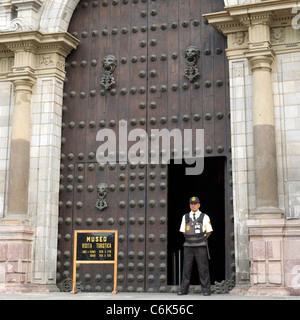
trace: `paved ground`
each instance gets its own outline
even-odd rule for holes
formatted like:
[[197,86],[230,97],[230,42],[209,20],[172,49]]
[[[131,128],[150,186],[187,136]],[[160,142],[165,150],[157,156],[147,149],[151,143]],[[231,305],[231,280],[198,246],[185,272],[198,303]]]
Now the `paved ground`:
[[226,295],[214,294],[208,297],[205,297],[200,294],[191,294],[184,296],[178,296],[172,293],[158,293],[154,294],[148,293],[120,293],[116,294],[106,293],[99,293],[95,292],[91,293],[80,293],[74,294],[59,292],[53,292],[51,293],[0,293],[0,300],[88,300],[111,301],[111,302],[124,300],[126,301],[139,300],[143,300],[164,301],[161,303],[165,303],[169,300],[180,301],[211,300],[300,300],[300,296],[269,297],[257,296],[250,296],[227,294]]

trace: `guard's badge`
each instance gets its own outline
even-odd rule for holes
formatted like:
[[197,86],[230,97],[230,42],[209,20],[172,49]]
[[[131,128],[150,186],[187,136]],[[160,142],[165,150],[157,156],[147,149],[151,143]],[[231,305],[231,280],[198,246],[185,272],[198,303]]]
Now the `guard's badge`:
[[190,230],[190,226],[187,226],[186,229],[188,232]]
[[196,199],[196,197],[192,197],[192,201],[195,201]]

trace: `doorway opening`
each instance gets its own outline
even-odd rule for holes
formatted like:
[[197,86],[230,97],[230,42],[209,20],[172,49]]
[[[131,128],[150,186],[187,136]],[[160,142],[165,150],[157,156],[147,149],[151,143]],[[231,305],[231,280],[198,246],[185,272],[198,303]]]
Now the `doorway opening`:
[[[206,213],[210,218],[213,227],[213,231],[208,241],[211,259],[209,261],[211,285],[216,281],[220,282],[225,279],[225,180],[225,171],[226,157],[206,157],[204,160],[204,169],[201,175],[185,175],[185,164],[175,164],[171,161],[168,167],[168,285],[180,285],[182,273],[183,261],[183,250],[184,236],[179,230],[183,215],[190,211],[189,204],[190,197],[197,196],[200,200],[201,204],[200,211]],[[190,285],[200,285],[196,264],[196,262],[194,262]]]

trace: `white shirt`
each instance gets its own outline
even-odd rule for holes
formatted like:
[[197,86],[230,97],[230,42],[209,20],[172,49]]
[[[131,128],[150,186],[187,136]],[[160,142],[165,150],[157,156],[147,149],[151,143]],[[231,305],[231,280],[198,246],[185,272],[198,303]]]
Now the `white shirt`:
[[[206,233],[212,232],[213,231],[210,220],[209,216],[205,214],[203,220],[203,228],[205,229]],[[179,232],[185,232],[186,225],[185,216],[185,214],[182,219],[181,225],[180,228]],[[195,213],[195,219],[198,219],[201,213],[201,211],[197,210]],[[191,220],[192,218],[193,220],[193,214],[194,214],[191,210],[189,214]]]

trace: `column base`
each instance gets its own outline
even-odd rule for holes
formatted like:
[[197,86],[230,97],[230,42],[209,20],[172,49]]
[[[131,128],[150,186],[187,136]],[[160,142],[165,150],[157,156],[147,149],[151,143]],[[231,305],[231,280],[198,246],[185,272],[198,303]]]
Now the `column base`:
[[277,207],[272,207],[268,206],[266,207],[259,207],[252,211],[250,216],[249,219],[266,219],[264,218],[271,219],[278,219],[283,217],[284,213]]
[[0,226],[30,226],[30,220],[26,214],[9,214],[3,218],[0,222]]
[[255,286],[250,287],[245,294],[245,296],[290,296],[290,294],[288,290],[284,287],[279,287],[273,286],[275,287],[270,287],[254,285]]

